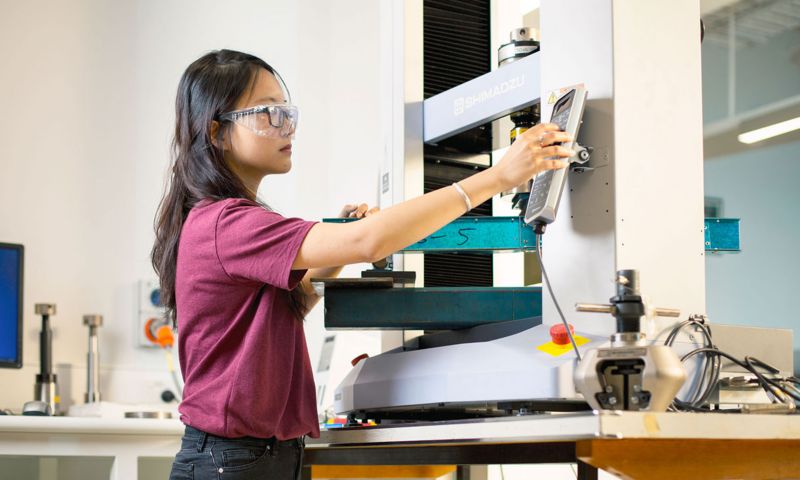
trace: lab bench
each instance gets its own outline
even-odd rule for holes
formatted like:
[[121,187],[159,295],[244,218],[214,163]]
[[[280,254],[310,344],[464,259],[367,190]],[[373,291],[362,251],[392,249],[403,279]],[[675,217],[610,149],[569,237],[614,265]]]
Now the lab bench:
[[179,450],[184,427],[180,420],[152,419],[114,419],[65,417],[0,416],[0,480],[24,478],[34,480],[77,478],[84,480],[99,478],[114,480],[133,480],[139,478],[166,478],[172,459]]
[[[711,413],[657,413],[604,411],[561,414],[548,414],[492,419],[352,428],[324,431],[320,438],[307,441],[304,479],[310,479],[312,465],[458,465],[562,463],[578,463],[578,479],[596,479],[598,468],[629,479],[699,479],[708,480],[728,478],[749,479],[800,478],[800,415],[755,415]],[[458,478],[469,479],[469,470],[459,467]]]
[[[626,478],[645,479],[800,478],[800,415],[745,415],[741,414],[610,412],[606,411],[519,416],[491,419],[388,425],[325,430],[319,439],[307,439],[303,478],[311,479],[312,467],[349,466],[406,465],[458,465],[458,478],[469,479],[469,465],[558,463],[577,463],[579,479],[597,479],[597,469],[602,469]],[[173,456],[179,449],[183,426],[179,420],[0,416],[0,465],[19,458],[38,459],[39,478],[60,478],[54,460],[69,459],[79,464],[72,469],[76,474],[97,459],[104,478],[117,479],[156,478],[155,473],[167,470]],[[0,479],[9,470],[0,467]],[[78,474],[81,479],[96,477]]]

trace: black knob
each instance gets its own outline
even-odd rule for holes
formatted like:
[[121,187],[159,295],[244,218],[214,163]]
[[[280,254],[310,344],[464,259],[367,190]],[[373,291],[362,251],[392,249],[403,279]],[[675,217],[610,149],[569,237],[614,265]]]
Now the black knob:
[[174,393],[170,390],[164,390],[161,394],[161,399],[166,403],[171,403],[171,402],[175,401],[176,397]]

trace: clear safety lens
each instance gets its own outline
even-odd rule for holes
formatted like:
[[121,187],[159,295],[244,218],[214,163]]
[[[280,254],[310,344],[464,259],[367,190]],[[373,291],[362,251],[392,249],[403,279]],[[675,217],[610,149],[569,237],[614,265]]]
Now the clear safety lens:
[[297,107],[293,105],[283,104],[274,104],[270,105],[262,105],[242,110],[231,112],[221,115],[221,119],[235,122],[252,131],[260,136],[271,137],[290,137],[294,135],[297,125],[299,115],[299,111]]

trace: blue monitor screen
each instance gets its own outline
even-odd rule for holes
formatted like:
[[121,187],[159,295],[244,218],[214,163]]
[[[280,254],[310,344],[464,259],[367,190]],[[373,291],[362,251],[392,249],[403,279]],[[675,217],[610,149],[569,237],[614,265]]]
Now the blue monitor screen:
[[21,367],[21,300],[23,257],[22,246],[18,245],[0,244],[0,367]]

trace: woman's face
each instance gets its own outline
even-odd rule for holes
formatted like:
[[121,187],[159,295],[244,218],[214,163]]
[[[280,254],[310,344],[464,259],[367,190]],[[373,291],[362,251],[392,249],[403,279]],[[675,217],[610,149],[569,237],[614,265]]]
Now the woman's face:
[[[291,137],[276,137],[260,136],[246,127],[232,121],[228,133],[225,137],[226,141],[225,158],[231,168],[248,183],[259,182],[265,175],[287,173],[291,168]],[[279,83],[273,74],[262,68],[258,70],[252,89],[241,97],[237,102],[235,110],[243,109],[266,104],[282,104],[288,102]]]

